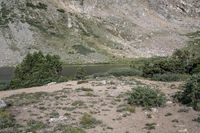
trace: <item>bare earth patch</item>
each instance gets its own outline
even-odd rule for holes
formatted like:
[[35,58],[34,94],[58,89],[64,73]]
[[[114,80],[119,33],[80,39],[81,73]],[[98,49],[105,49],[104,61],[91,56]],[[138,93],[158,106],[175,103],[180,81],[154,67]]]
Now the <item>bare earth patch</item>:
[[[12,105],[7,110],[12,114],[20,126],[15,127],[15,131],[22,130],[25,132],[30,132],[45,133],[43,132],[54,133],[66,132],[73,133],[95,133],[93,132],[100,133],[104,132],[107,133],[144,133],[148,132],[159,133],[198,133],[200,129],[199,123],[192,120],[198,117],[198,113],[191,108],[172,102],[171,95],[177,91],[181,82],[166,83],[162,82],[158,82],[135,78],[136,77],[122,77],[120,78],[108,77],[106,78],[99,78],[90,80],[81,84],[77,84],[77,81],[70,81],[65,83],[55,84],[51,84],[44,86],[18,90],[6,91],[0,93],[0,98],[10,103]],[[144,110],[139,107],[134,107],[127,104],[127,97],[131,88],[146,85],[156,87],[166,94],[168,100],[166,106],[162,108],[154,108],[150,110]],[[0,129],[0,133],[5,131],[8,129]]]

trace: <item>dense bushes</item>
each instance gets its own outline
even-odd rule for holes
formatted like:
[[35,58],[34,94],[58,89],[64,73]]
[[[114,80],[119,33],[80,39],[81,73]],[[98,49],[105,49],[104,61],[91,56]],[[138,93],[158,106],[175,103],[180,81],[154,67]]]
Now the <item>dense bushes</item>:
[[185,104],[191,106],[196,110],[200,111],[200,74],[197,74],[190,77],[184,86],[184,88],[183,92],[178,92],[175,96],[176,99],[183,104]]
[[170,73],[166,73],[162,74],[154,74],[151,78],[152,80],[159,81],[168,82],[177,81],[181,81],[188,80],[186,79],[190,76],[188,74],[184,74]]
[[146,108],[155,107],[159,107],[164,105],[166,101],[165,95],[158,90],[152,89],[147,86],[143,87],[140,87],[134,88],[130,94],[129,98],[128,99],[128,103],[132,105],[134,105],[141,106]]
[[[178,76],[187,75],[200,72],[200,58],[196,57],[193,57],[192,54],[185,50],[178,50],[171,56],[173,57],[161,58],[155,58],[155,60],[145,62],[143,68],[142,67],[143,72],[143,76],[146,77],[155,79],[155,77],[160,76],[162,75],[164,78],[168,77],[168,79],[172,80],[178,78],[178,79],[182,79],[182,77],[178,77]],[[171,79],[170,77],[171,75]]]
[[15,75],[14,79],[11,80],[10,87],[11,89],[16,88],[25,87],[29,87],[41,85],[51,82],[56,81],[60,79],[60,75],[62,70],[62,64],[59,57],[54,55],[55,56],[52,56],[48,54],[46,56],[44,55],[40,52],[35,52],[35,53],[27,55],[20,65],[17,66],[15,70]]

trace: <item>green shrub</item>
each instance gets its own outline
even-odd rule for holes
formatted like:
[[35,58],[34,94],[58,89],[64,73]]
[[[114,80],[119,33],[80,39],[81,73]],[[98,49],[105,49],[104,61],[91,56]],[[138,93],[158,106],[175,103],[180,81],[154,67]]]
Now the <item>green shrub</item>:
[[79,67],[81,68],[78,68],[76,73],[75,78],[79,80],[83,80],[86,79],[87,74],[87,70],[83,67]]
[[0,108],[0,129],[3,129],[13,127],[15,124],[15,120],[10,113],[4,110],[1,110]]
[[143,70],[143,76],[148,77],[153,77],[153,75],[157,74],[174,73],[185,73],[186,69],[185,71],[185,66],[182,64],[184,64],[181,60],[170,58],[161,58],[159,59],[158,57],[158,59],[151,62],[148,62],[144,65]]
[[6,90],[8,88],[9,84],[9,82],[3,81],[0,80],[0,91]]
[[177,81],[181,81],[185,80],[190,76],[187,74],[183,74],[169,73],[165,73],[163,74],[154,74],[151,78],[152,80],[159,81],[168,82]]
[[196,75],[191,76],[188,80],[184,86],[184,88],[183,92],[179,92],[173,97],[177,100],[183,104],[185,104],[189,106],[191,106],[196,110],[200,111],[200,74],[196,74]]
[[117,77],[122,76],[141,76],[142,75],[142,71],[138,70],[139,69],[127,68],[121,68],[119,69],[114,69],[110,71],[106,72],[109,74],[107,75],[112,75]]
[[48,54],[46,56],[44,55],[40,52],[36,52],[32,54],[28,54],[22,62],[22,63],[17,66],[15,70],[15,75],[13,79],[11,80],[10,87],[12,89],[16,88],[29,87],[42,85],[59,80],[59,79],[61,76],[62,67],[62,63],[60,62],[60,58],[57,56],[52,56]]
[[166,99],[164,93],[162,93],[158,90],[149,88],[150,87],[146,86],[144,87],[139,87],[132,89],[132,93],[131,91],[129,98],[128,99],[128,103],[132,105],[141,106],[146,108],[157,107],[164,106],[164,105],[166,101]]
[[26,5],[28,7],[30,7],[34,9],[42,9],[47,10],[47,5],[43,3],[40,2],[36,5],[32,4],[34,3],[27,2]]

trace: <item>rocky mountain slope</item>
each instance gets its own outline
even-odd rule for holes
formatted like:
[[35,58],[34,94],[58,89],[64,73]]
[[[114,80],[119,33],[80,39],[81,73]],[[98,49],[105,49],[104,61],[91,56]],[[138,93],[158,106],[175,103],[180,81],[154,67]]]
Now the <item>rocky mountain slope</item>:
[[183,47],[188,39],[182,34],[199,30],[200,30],[200,1],[196,0],[127,0],[43,0],[0,0],[0,66],[13,65],[19,63],[28,52],[36,51],[40,50],[46,53],[59,54],[65,63],[91,63],[108,62],[120,58],[126,58],[149,57],[157,55],[162,56],[170,55],[174,49]]

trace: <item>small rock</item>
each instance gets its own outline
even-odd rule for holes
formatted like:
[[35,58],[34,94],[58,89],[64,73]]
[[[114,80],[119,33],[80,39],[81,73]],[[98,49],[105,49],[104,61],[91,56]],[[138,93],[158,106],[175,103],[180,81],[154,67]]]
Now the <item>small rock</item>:
[[60,118],[52,118],[48,121],[51,123],[63,121],[68,120],[68,118],[63,116],[58,117]]
[[154,113],[158,113],[158,109],[156,108],[151,108],[151,111]]
[[8,106],[7,105],[5,102],[6,101],[0,100],[0,108],[4,108]]
[[169,105],[173,103],[172,101],[167,101],[166,104]]
[[178,133],[188,133],[188,130],[186,129],[181,129],[183,130],[178,130]]
[[100,82],[102,83],[100,84],[106,85],[106,81],[104,80]]
[[50,82],[52,83],[48,83],[47,86],[50,86],[56,84],[56,82]]

